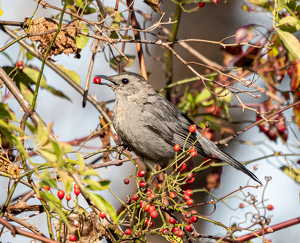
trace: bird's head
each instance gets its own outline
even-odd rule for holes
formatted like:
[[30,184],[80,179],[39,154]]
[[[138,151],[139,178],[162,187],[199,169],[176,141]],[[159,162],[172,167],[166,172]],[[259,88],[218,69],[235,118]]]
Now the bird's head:
[[99,84],[108,86],[115,92],[116,96],[116,97],[121,96],[130,96],[134,94],[140,93],[141,94],[146,94],[144,95],[155,93],[154,89],[152,87],[144,77],[138,74],[130,72],[126,72],[111,76],[97,75],[97,77],[110,81],[110,83],[106,83],[100,82]]

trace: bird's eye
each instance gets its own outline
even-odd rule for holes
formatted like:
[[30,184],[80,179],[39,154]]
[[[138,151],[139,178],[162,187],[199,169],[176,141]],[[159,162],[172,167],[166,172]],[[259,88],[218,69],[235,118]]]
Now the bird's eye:
[[129,83],[129,80],[127,78],[123,78],[122,81],[123,84],[125,84]]

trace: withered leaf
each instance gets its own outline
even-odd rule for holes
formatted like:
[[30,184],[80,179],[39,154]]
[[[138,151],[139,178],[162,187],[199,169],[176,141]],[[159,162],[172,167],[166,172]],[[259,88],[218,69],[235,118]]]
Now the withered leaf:
[[[33,20],[29,21],[29,17],[24,19],[25,24],[24,25],[24,32],[31,34],[40,34],[40,35],[29,36],[30,40],[39,43],[38,48],[44,56],[55,34],[55,29],[56,31],[58,27],[58,23],[55,19],[41,17]],[[76,41],[75,37],[78,36],[78,21],[75,21],[70,24],[63,24],[62,29],[57,36],[47,56],[50,60],[52,55],[58,55],[62,53],[69,55],[70,53],[75,54],[75,58],[80,58],[80,55],[81,49],[76,46]],[[45,34],[41,34],[49,31],[54,31],[53,32]]]

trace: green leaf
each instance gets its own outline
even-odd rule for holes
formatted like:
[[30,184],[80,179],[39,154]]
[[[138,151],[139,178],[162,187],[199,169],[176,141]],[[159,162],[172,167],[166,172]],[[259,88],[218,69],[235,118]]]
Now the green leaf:
[[300,184],[300,169],[296,168],[291,168],[291,169],[287,166],[282,166],[280,169],[286,174],[292,178],[296,183]]
[[65,73],[76,83],[77,83],[79,86],[81,82],[80,77],[75,71],[69,70],[67,69],[62,65],[57,64],[58,67]]
[[96,191],[101,190],[102,188],[99,182],[96,181],[91,179],[90,177],[87,177],[83,179],[83,182],[87,184],[87,188],[91,190]]
[[[27,66],[23,69],[23,73],[27,75],[32,81],[32,82],[36,84],[39,74],[40,71],[37,70],[29,67]],[[43,75],[42,76],[40,82],[40,87],[45,88],[47,88],[47,84],[45,79]]]
[[121,35],[121,34],[119,35],[123,38],[121,39],[127,39],[131,40],[134,38],[132,36],[128,35]]
[[98,176],[98,172],[96,170],[92,169],[86,169],[82,171],[81,175],[86,176]]
[[78,158],[78,162],[79,168],[81,172],[84,171],[85,163],[84,164],[84,159],[80,153],[78,152],[76,153]]
[[209,99],[212,95],[211,92],[209,92],[205,87],[199,94],[196,98],[195,101],[197,104],[200,103],[201,103],[205,100]]
[[[48,205],[51,211],[54,211],[60,218],[68,227],[70,226],[69,222],[66,216],[62,210],[61,204],[59,205],[56,204],[58,203],[53,203],[53,201],[51,201],[47,200]],[[49,192],[48,194],[50,194]]]
[[37,133],[36,140],[39,141],[43,139],[44,133],[44,129],[43,122],[39,117],[39,121],[37,125]]
[[285,9],[286,5],[286,0],[278,0],[278,5],[276,11],[281,11]]
[[60,178],[60,179],[63,183],[65,189],[65,193],[68,194],[71,192],[72,184],[71,185],[71,180],[70,176],[67,175],[66,172],[62,171],[59,171],[57,172]]
[[300,60],[300,45],[298,40],[295,36],[288,32],[284,31],[281,30],[276,28],[276,30],[285,47],[296,59]]
[[231,93],[227,90],[221,87],[217,87],[215,90],[215,94],[216,93],[221,96],[218,97],[218,99],[227,103],[230,104],[231,100]]
[[[77,47],[81,49],[85,48],[88,43],[89,39],[89,38],[90,37],[79,34],[79,36],[76,36],[76,43]],[[89,33],[87,25],[82,21],[80,21],[79,24],[79,28],[80,28],[82,32]]]
[[0,103],[0,119],[8,119],[14,121],[18,121],[15,114],[10,110],[8,105],[6,104]]
[[[47,142],[48,144],[50,134],[52,130],[53,122],[49,124],[45,130],[44,129],[42,125],[43,133],[40,132],[40,136],[41,136],[37,145],[38,146],[44,146]],[[42,123],[41,119],[40,121],[39,119],[39,123]],[[40,125],[39,128],[40,129],[41,129]]]
[[298,20],[292,16],[288,16],[286,17],[281,19],[276,26],[280,28],[282,31],[286,31],[292,33],[297,32],[300,28],[300,26]]
[[48,161],[52,162],[56,162],[57,160],[57,158],[56,154],[51,151],[50,151],[46,149],[38,149],[38,151],[41,155],[42,157]]
[[52,188],[57,188],[57,185],[55,180],[51,178],[51,174],[50,174],[49,170],[44,170],[39,176],[39,177],[41,180],[40,185],[42,186],[46,185],[51,187]]
[[87,193],[89,197],[101,211],[103,211],[109,214],[109,215],[113,220],[116,224],[117,222],[117,218],[116,213],[114,209],[109,202],[99,195],[98,195],[87,190]]
[[[124,64],[124,68],[128,68],[131,67],[136,57],[136,56],[131,55],[127,55],[125,56],[129,59],[127,60],[124,58],[122,59]],[[117,59],[118,61],[122,58],[121,57],[119,54],[118,56],[115,57],[117,58],[114,58],[110,59],[110,67],[115,70],[117,71],[118,67],[118,64]]]
[[109,37],[113,39],[119,39],[117,32],[113,31],[111,31]]
[[249,3],[253,4],[252,5],[264,8],[269,11],[272,11],[272,7],[271,9],[270,3],[265,0],[249,0]]
[[98,191],[107,190],[109,188],[110,182],[109,180],[96,181],[91,179],[90,177],[87,177],[83,179],[84,183],[88,184],[87,185],[87,188],[91,189],[89,190]]
[[[29,157],[19,137],[15,134],[14,129],[18,128],[19,130],[20,128],[13,124],[8,122],[3,121],[5,120],[0,119],[0,128],[1,134],[0,141],[5,138],[7,139],[9,143],[14,145],[18,150],[21,155],[25,160],[26,157],[31,164],[32,162]],[[23,132],[22,130],[22,134],[26,134]]]
[[102,190],[104,190],[108,189],[111,182],[112,181],[107,180],[106,180],[99,181],[100,184],[102,188]]
[[37,133],[36,132],[36,127],[30,123],[26,121],[25,122],[25,123],[27,127],[28,129],[29,127],[30,132],[33,134]]

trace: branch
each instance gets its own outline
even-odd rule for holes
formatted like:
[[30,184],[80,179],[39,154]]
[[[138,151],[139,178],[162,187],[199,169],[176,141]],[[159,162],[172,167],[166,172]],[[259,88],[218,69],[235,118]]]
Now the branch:
[[272,114],[271,114],[263,119],[257,121],[243,129],[236,133],[222,140],[214,142],[218,145],[221,144],[227,144],[227,142],[239,135],[243,133],[253,127],[260,124],[261,123],[266,121],[280,113],[294,106],[296,106],[300,104],[300,100],[279,110]]
[[23,230],[18,227],[14,226],[11,224],[6,220],[4,218],[0,218],[0,223],[10,230],[13,236],[15,237],[16,234],[22,235],[27,237],[35,239],[43,242],[50,243],[59,243],[59,242],[48,238],[43,236],[28,232],[28,231]]
[[243,236],[237,237],[236,240],[243,241],[249,241],[249,240],[257,237],[258,236],[265,234],[272,233],[272,232],[286,228],[300,223],[300,217],[299,217],[274,225],[266,228],[269,228],[266,230],[258,230],[252,233],[247,234]]

